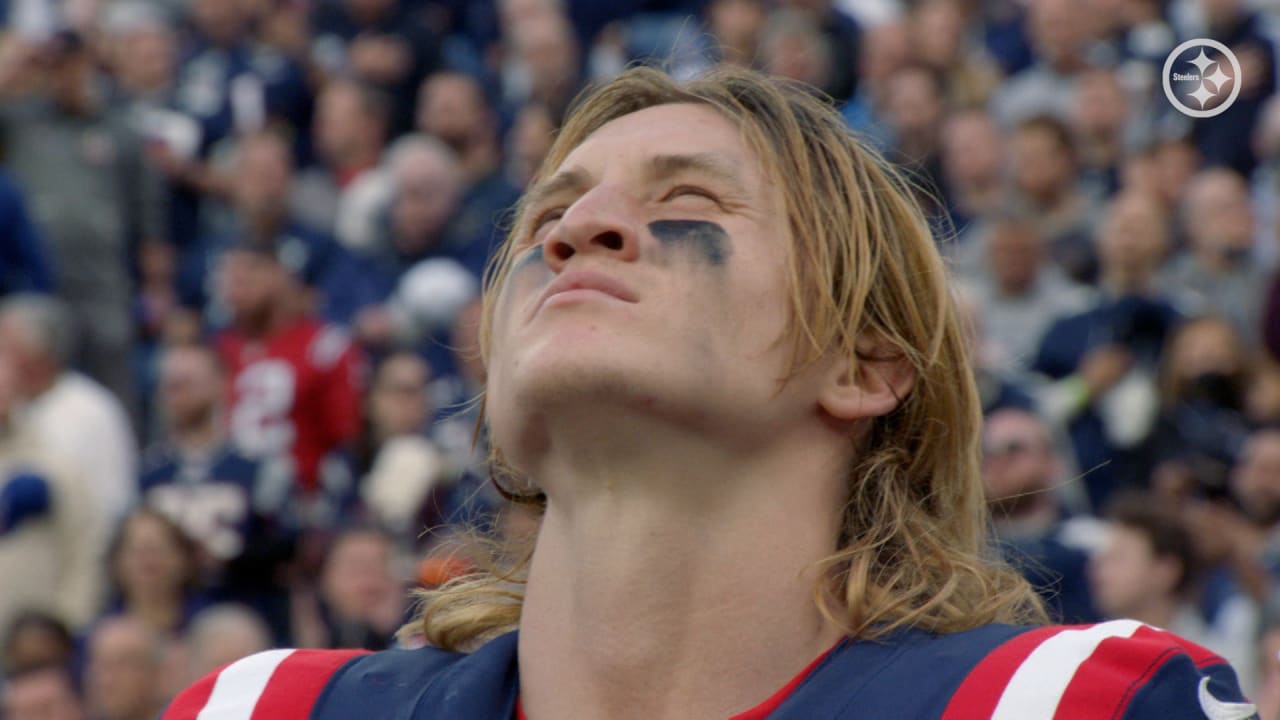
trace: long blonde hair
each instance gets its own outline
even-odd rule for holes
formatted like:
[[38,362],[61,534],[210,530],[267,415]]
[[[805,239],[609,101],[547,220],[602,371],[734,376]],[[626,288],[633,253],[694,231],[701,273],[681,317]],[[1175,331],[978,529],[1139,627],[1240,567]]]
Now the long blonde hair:
[[[553,173],[574,148],[611,120],[657,105],[688,102],[710,106],[737,124],[768,176],[780,178],[794,246],[789,254],[791,316],[789,333],[794,342],[793,372],[827,353],[841,353],[855,370],[861,359],[855,345],[859,337],[874,336],[915,367],[916,383],[895,411],[874,421],[848,471],[848,497],[836,553],[824,560],[814,599],[825,616],[855,638],[877,638],[906,625],[945,634],[996,622],[1044,622],[1044,611],[1033,590],[1017,573],[992,556],[987,546],[987,519],[979,470],[980,404],[944,268],[930,230],[903,176],[849,132],[838,112],[806,90],[751,71],[726,67],[684,84],[648,67],[632,69],[580,99],[534,179],[535,184]],[[526,538],[522,547],[504,549],[509,562],[462,577],[423,594],[423,612],[416,626],[433,644],[450,649],[467,649],[518,624],[525,569],[533,548]],[[530,232],[522,203],[506,243],[491,265],[486,282],[482,353],[487,361],[493,300],[511,268],[516,244]]]

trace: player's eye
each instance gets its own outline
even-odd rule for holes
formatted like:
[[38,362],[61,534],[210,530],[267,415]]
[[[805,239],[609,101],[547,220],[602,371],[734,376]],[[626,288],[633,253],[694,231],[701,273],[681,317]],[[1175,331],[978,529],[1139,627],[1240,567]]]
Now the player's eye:
[[681,185],[673,188],[662,198],[662,201],[669,201],[679,197],[692,197],[703,198],[719,205],[720,203],[719,199],[715,194],[708,190],[697,186],[685,185]]
[[532,244],[536,244],[541,241],[541,236],[546,227],[563,217],[565,211],[565,207],[554,207],[543,211],[536,215],[534,219],[530,224],[529,234],[527,240],[521,245]]
[[560,219],[563,215],[565,210],[563,207],[555,207],[544,211],[538,215],[532,224],[532,232],[535,234],[548,224]]

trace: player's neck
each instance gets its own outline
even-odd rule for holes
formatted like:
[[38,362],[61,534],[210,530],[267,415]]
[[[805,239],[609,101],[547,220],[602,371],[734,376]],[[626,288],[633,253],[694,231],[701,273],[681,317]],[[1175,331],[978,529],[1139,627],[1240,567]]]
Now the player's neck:
[[834,642],[841,633],[823,620],[814,602],[817,573],[812,565],[834,551],[839,525],[842,451],[795,435],[751,452],[717,449],[652,430],[625,434],[641,449],[608,462],[585,446],[564,449],[541,466],[551,482],[547,512],[541,526],[522,615],[520,644],[522,699],[528,717],[700,718],[727,717],[762,702]]

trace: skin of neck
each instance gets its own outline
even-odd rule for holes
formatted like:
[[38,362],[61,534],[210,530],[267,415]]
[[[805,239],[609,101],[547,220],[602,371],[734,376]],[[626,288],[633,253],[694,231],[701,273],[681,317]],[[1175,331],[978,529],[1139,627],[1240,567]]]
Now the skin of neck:
[[339,173],[357,171],[376,166],[380,155],[380,149],[376,144],[367,142],[352,142],[332,154],[330,165],[333,171]]
[[275,240],[282,232],[286,223],[287,209],[282,205],[263,205],[259,207],[245,207],[243,211],[243,218],[247,229],[254,239],[263,242]]
[[1029,199],[1040,209],[1045,212],[1059,212],[1069,208],[1073,198],[1072,189],[1068,184],[1047,187],[1035,193],[1028,193]]
[[129,613],[145,623],[163,632],[172,631],[180,622],[182,601],[181,592],[172,592],[148,586],[140,589],[136,588],[125,596]]
[[212,404],[206,411],[192,418],[186,422],[175,423],[173,431],[173,441],[175,446],[183,452],[189,454],[207,454],[219,446],[223,440],[221,424],[218,420],[219,415],[215,408]]
[[839,639],[843,633],[823,618],[814,601],[819,575],[813,564],[835,552],[853,443],[848,433],[814,413],[813,420],[774,425],[766,435],[772,439],[712,437],[650,417],[620,419],[617,406],[580,413],[559,412],[557,421],[540,422],[531,462],[522,464],[547,494],[548,502],[531,563],[519,638],[522,704],[530,718],[589,717],[670,719],[727,717],[763,702]]
[[262,312],[239,318],[235,326],[248,337],[261,340],[270,337],[279,331],[289,326],[307,312],[303,299],[283,296],[274,299],[268,308],[264,308]]
[[1155,268],[1147,265],[1128,267],[1103,265],[1100,281],[1100,287],[1115,298],[1130,295],[1146,296],[1152,293],[1155,275]]

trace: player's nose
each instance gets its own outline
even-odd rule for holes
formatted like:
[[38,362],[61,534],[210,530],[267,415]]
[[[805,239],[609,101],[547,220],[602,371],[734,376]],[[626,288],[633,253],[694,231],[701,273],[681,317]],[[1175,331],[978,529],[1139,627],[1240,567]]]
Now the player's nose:
[[547,234],[543,250],[547,263],[558,272],[572,256],[596,254],[623,261],[635,261],[640,254],[638,224],[630,208],[630,201],[624,194],[598,186],[577,199],[566,211],[554,228]]

